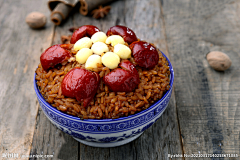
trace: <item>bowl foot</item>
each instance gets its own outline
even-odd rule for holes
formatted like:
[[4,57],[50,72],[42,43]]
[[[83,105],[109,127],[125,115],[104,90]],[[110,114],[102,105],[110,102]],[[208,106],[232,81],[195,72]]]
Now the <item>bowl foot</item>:
[[92,142],[86,141],[73,137],[73,138],[83,144],[94,147],[102,147],[100,148],[115,147],[120,146],[128,143],[134,140],[139,137],[142,133],[138,134],[130,138],[125,139],[125,140],[113,142],[103,143],[105,142]]

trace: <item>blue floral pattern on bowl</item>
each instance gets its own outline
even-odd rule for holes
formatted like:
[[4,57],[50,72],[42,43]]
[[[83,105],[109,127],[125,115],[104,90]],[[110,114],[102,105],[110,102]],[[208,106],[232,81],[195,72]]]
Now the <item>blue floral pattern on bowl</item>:
[[[173,85],[174,77],[174,72],[171,65],[170,61],[167,59],[169,63],[170,75],[170,84],[171,88],[165,94],[161,99],[147,109],[140,112],[136,114],[126,117],[122,117],[117,119],[87,120],[81,120],[80,118],[65,114],[48,104],[44,99],[40,93],[36,84],[36,80],[34,80],[34,86],[37,97],[40,105],[44,113],[51,122],[61,130],[66,133],[72,136],[76,139],[85,144],[92,145],[90,146],[111,147],[121,145],[127,143],[140,135],[156,121],[157,121],[162,114],[166,108],[169,102],[171,95]],[[104,146],[97,144],[104,144]],[[168,57],[163,54],[166,58]]]

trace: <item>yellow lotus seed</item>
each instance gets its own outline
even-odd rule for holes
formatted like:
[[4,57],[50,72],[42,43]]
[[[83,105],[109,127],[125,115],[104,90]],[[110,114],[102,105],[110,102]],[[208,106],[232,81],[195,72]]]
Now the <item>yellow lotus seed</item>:
[[102,57],[102,63],[107,67],[111,69],[113,69],[117,68],[119,63],[120,63],[120,59],[118,55],[112,52],[109,52],[105,53]]
[[131,49],[127,46],[122,44],[118,44],[114,46],[114,53],[118,55],[119,57],[123,59],[127,59],[131,57]]
[[96,33],[92,35],[91,39],[93,43],[100,42],[105,42],[107,38],[106,34],[103,32],[96,32]]
[[117,35],[111,35],[113,36],[109,36],[106,40],[105,43],[108,44],[112,44],[110,45],[114,46],[118,44],[125,44],[124,40],[121,36]]
[[74,47],[73,47],[75,51],[81,50],[83,48],[90,48],[92,46],[92,42],[90,38],[88,37],[84,37],[80,39],[74,44]]
[[91,48],[93,52],[94,53],[100,55],[103,53],[110,51],[109,50],[108,46],[104,43],[102,42],[97,42],[93,44]]
[[97,64],[102,64],[101,57],[98,55],[92,55],[89,57],[88,58],[85,64],[85,68],[89,70],[94,69],[92,68],[97,68]]
[[88,48],[82,48],[82,49],[78,51],[76,55],[76,59],[80,64],[84,64],[87,60],[89,57],[90,56],[93,54],[92,50]]

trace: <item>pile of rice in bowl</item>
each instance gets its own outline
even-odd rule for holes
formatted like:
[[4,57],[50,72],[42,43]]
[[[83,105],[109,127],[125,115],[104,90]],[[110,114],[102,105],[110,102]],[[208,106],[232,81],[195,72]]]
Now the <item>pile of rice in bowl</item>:
[[115,26],[110,28],[106,34],[100,31],[97,27],[90,25],[85,25],[76,30],[72,35],[70,44],[61,44],[52,46],[42,53],[40,60],[41,62],[36,70],[36,81],[40,92],[46,101],[53,107],[70,115],[76,116],[82,119],[114,119],[134,114],[148,108],[162,97],[166,91],[170,89],[170,74],[168,62],[161,52],[151,44],[138,39],[132,30],[124,26]]

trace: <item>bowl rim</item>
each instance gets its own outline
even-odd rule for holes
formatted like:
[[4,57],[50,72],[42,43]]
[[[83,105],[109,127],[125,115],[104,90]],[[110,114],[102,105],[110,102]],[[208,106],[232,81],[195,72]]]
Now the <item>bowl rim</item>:
[[46,107],[52,111],[57,113],[59,115],[63,116],[63,117],[71,119],[76,121],[85,122],[101,122],[114,122],[126,120],[133,119],[131,118],[137,117],[153,109],[156,105],[160,103],[166,98],[169,93],[170,95],[173,86],[174,78],[174,71],[171,63],[167,56],[161,51],[162,55],[167,59],[170,72],[170,84],[171,88],[166,92],[162,98],[157,101],[152,105],[148,108],[138,113],[131,115],[130,115],[126,117],[122,117],[115,119],[83,119],[83,120],[78,117],[70,115],[66,113],[59,111],[57,108],[53,107],[47,102],[46,101],[41,94],[38,87],[36,83],[36,72],[34,75],[34,85],[35,93],[37,94],[38,100],[42,100],[41,101]]

